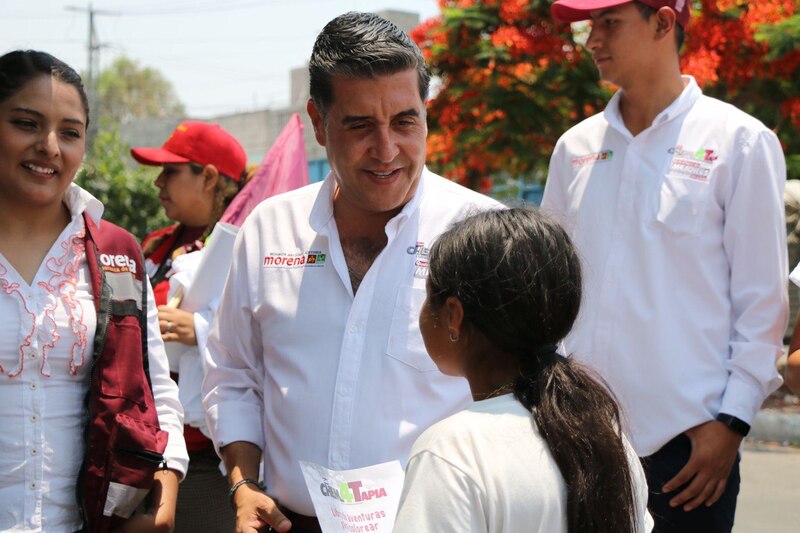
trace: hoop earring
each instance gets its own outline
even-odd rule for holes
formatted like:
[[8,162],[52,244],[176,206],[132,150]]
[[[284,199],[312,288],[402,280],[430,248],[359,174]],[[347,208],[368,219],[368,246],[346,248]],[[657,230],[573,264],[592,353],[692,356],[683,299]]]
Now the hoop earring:
[[456,334],[454,334],[451,330],[449,333],[449,340],[454,343],[458,341],[460,337]]

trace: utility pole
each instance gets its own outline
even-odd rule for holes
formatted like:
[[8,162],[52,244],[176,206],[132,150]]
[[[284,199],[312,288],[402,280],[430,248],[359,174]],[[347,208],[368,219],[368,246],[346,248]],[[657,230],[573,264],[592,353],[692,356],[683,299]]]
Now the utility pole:
[[98,41],[95,26],[95,15],[118,15],[120,13],[94,9],[90,1],[88,7],[66,6],[65,9],[69,11],[85,12],[89,15],[88,26],[87,57],[87,69],[84,84],[88,93],[90,121],[87,136],[86,151],[90,151],[98,130],[99,120],[99,96],[98,85],[100,69],[99,53],[101,45]]

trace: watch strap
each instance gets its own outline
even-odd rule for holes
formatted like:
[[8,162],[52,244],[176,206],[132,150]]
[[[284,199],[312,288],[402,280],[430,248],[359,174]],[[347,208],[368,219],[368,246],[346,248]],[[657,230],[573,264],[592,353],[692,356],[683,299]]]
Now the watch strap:
[[743,437],[747,436],[751,428],[749,424],[737,417],[724,413],[720,413],[716,416],[716,420],[726,425],[730,429]]

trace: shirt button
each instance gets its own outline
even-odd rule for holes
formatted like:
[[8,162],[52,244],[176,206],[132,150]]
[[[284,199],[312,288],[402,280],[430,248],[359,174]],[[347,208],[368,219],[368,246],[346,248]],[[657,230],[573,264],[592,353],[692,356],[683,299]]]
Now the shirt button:
[[35,449],[31,449],[30,454],[34,456],[38,454],[38,450],[34,448]]
[[36,354],[33,352],[31,353],[30,353],[29,357],[30,359],[34,359],[36,358]]
[[37,422],[38,420],[38,416],[36,415],[32,415],[30,418],[31,421],[33,422]]
[[31,489],[36,489],[37,487],[37,483],[33,482],[29,484]]
[[30,387],[32,390],[36,390],[37,389],[37,385],[36,383],[32,383],[31,382]]

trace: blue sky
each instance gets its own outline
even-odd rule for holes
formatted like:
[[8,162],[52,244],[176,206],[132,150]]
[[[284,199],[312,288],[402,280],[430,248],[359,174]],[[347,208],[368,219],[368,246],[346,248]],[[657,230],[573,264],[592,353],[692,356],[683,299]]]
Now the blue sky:
[[[123,53],[146,66],[157,68],[171,81],[190,115],[203,118],[233,112],[286,106],[289,99],[289,70],[305,64],[316,35],[329,20],[346,11],[377,11],[391,9],[418,13],[422,20],[438,14],[437,0],[95,0],[91,3],[96,10],[106,12],[95,17],[98,40],[102,46],[100,52],[101,68]],[[89,4],[88,0],[0,0],[0,54],[20,47],[44,50],[58,57],[80,71],[86,69],[87,55],[88,15],[84,12],[68,10],[68,5],[84,10]]]

